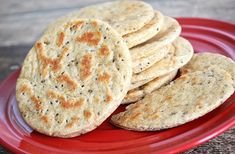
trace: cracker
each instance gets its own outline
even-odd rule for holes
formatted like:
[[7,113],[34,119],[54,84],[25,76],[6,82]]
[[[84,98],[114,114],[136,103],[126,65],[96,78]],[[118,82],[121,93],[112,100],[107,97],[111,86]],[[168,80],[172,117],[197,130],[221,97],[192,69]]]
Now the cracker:
[[132,83],[133,83],[144,80],[149,79],[154,77],[158,77],[173,71],[178,69],[183,66],[190,60],[193,55],[193,48],[189,41],[181,37],[179,37],[173,42],[173,46],[174,50],[170,51],[165,58],[157,62],[149,68],[139,73],[135,74],[133,74],[132,79]]
[[126,129],[140,131],[152,131],[170,128],[183,124],[198,118],[206,114],[214,109],[220,105],[233,94],[234,90],[233,86],[231,85],[232,81],[230,74],[223,70],[215,68],[210,70],[198,71],[191,73],[186,74],[177,79],[170,84],[148,95],[143,99],[134,104],[127,106],[125,111],[112,116],[111,123],[119,127]]
[[225,70],[231,74],[233,82],[233,86],[235,87],[235,62],[231,59],[225,56],[219,54],[211,53],[195,53],[189,63],[182,68],[180,70],[181,74],[185,74],[186,73],[195,71],[200,70],[206,70],[210,67],[217,67]]
[[124,41],[126,42],[128,47],[131,48],[148,40],[157,34],[161,29],[163,23],[164,17],[159,11],[155,11],[155,14],[153,18],[150,22],[145,24],[142,28],[134,32],[130,33],[127,34],[123,36]]
[[132,59],[133,74],[134,73],[138,73],[143,71],[155,64],[157,62],[163,59],[165,55],[166,56],[169,53],[171,49],[171,45],[166,45],[168,46],[165,46],[159,49],[156,49],[155,53],[152,55],[151,56],[138,59]]
[[19,77],[17,81],[16,90],[16,96],[18,103],[19,109],[25,121],[34,129],[46,135],[61,137],[73,137],[90,131],[94,129],[102,123],[119,105],[126,94],[129,87],[132,74],[131,59],[128,49],[121,36],[109,25],[99,20],[75,19],[67,21],[63,24],[54,25],[53,30],[45,32],[41,38],[37,41],[35,45],[29,52],[25,60]]
[[130,1],[116,1],[103,3],[89,6],[82,8],[78,11],[72,12],[65,16],[58,19],[49,26],[53,28],[53,24],[61,22],[67,18],[85,18],[98,19],[106,22],[112,26],[120,35],[123,35],[131,33],[136,31],[140,29],[145,25],[151,21],[154,16],[154,11],[151,5],[141,1],[132,1],[128,0]]
[[167,84],[174,79],[177,74],[178,70],[172,72],[167,74],[160,77],[158,77],[154,79],[149,82],[148,82],[142,86],[139,87],[135,89],[130,90],[127,94],[122,102],[122,104],[127,104],[135,102],[140,100],[147,94],[149,94],[163,86]]
[[180,35],[181,31],[181,27],[177,20],[167,16],[165,16],[164,19],[163,26],[162,24],[161,29],[159,33],[149,40],[131,49],[130,50],[131,55],[132,59],[137,59],[145,57],[148,57],[154,54],[156,50],[162,47],[170,44]]

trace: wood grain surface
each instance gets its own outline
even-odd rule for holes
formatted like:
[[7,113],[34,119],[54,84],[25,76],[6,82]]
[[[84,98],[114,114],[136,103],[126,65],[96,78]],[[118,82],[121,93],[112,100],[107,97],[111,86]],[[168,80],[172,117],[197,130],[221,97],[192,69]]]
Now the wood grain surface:
[[[0,3],[0,82],[11,72],[15,70],[19,67],[28,51],[32,46],[33,42],[38,38],[47,24],[56,18],[69,12],[77,10],[82,7],[92,4],[104,2],[108,0],[50,0],[52,1],[44,0],[1,0]],[[231,22],[235,22],[235,0],[145,0],[149,3],[156,9],[167,15],[175,17],[201,17],[217,19]],[[235,153],[235,128],[233,128],[214,139],[202,145],[185,152],[186,153]],[[1,146],[0,147],[0,153],[11,153]]]

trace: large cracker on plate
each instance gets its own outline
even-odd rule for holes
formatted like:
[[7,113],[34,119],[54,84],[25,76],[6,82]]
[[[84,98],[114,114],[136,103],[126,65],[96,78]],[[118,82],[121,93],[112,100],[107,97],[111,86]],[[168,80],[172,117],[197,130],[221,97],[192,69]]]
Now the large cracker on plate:
[[220,105],[233,94],[234,90],[232,83],[231,75],[225,71],[217,68],[213,68],[213,69],[195,72],[186,74],[177,79],[170,84],[164,87],[157,90],[150,94],[145,96],[145,98],[138,102],[130,105],[126,107],[126,111],[117,114],[112,117],[111,122],[115,125],[119,127],[132,130],[143,131],[151,131],[164,129],[174,127],[188,122],[198,118],[202,116],[211,111]]
[[46,31],[29,52],[25,60],[19,77],[17,81],[16,90],[16,96],[18,103],[19,109],[25,121],[34,129],[46,135],[61,137],[73,137],[90,131],[94,129],[102,123],[119,105],[126,94],[129,87],[132,73],[131,64],[131,58],[128,49],[121,36],[109,25],[99,20],[76,19],[67,21],[63,24],[54,25],[55,27],[50,31]]

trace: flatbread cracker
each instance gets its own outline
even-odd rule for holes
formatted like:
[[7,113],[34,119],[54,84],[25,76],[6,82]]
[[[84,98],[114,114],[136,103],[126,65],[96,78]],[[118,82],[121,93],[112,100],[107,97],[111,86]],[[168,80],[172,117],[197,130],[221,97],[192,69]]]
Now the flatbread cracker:
[[122,0],[124,1],[116,1],[108,2],[100,4],[93,5],[82,8],[78,11],[72,12],[65,16],[58,19],[48,27],[53,28],[55,23],[59,23],[64,21],[67,18],[83,18],[98,19],[106,22],[112,26],[120,35],[125,35],[136,31],[142,28],[143,27],[153,19],[154,15],[154,11],[151,5],[141,1],[132,1],[130,0],[126,1]]
[[125,97],[122,102],[122,104],[127,104],[135,102],[140,100],[147,94],[149,94],[163,86],[167,84],[174,79],[177,74],[178,70],[177,70],[165,75],[158,77],[145,84],[144,85],[139,87],[135,89],[130,90]]
[[233,86],[231,85],[232,81],[230,74],[223,70],[218,69],[214,68],[213,70],[196,71],[196,72],[186,74],[177,79],[170,84],[150,94],[145,96],[145,98],[138,102],[130,105],[126,107],[126,111],[113,115],[111,119],[111,123],[119,127],[126,129],[140,131],[152,131],[170,128],[183,124],[198,118],[202,116],[211,111],[220,105],[233,94],[234,90]]
[[123,35],[123,38],[125,42],[126,42],[128,47],[131,48],[148,40],[154,36],[160,31],[164,20],[164,16],[159,11],[155,11],[155,14],[153,18],[150,22],[145,25],[140,29],[134,32]]
[[155,77],[155,78],[171,72],[178,69],[188,63],[191,58],[193,55],[193,48],[189,41],[181,37],[178,37],[173,43],[174,51],[170,51],[167,56],[163,59],[157,62],[149,68],[139,73],[135,74],[133,74],[131,83],[132,82],[133,83],[144,80],[149,79]]
[[132,59],[137,59],[145,57],[148,57],[154,54],[156,50],[162,47],[170,44],[180,35],[181,31],[181,27],[177,20],[167,16],[165,16],[164,19],[163,26],[162,24],[161,29],[159,33],[149,40],[131,49],[130,50],[131,55]]
[[138,59],[134,59],[134,60],[132,59],[133,74],[134,73],[138,73],[143,71],[147,69],[153,65],[157,62],[163,59],[170,51],[172,47],[170,46],[172,45],[168,45],[166,46],[165,46],[159,49],[156,49],[155,53],[152,55],[151,56]]
[[192,58],[187,65],[180,69],[181,74],[185,74],[186,73],[195,71],[200,70],[206,70],[210,67],[217,67],[225,70],[231,74],[233,82],[233,86],[235,87],[235,62],[231,59],[222,55],[213,53],[195,53]]
[[19,77],[17,81],[16,90],[16,96],[18,103],[19,109],[25,121],[34,129],[46,135],[61,137],[73,137],[90,131],[94,129],[102,123],[119,105],[126,94],[129,87],[132,74],[131,59],[128,49],[121,36],[111,27],[107,24],[99,20],[75,19],[55,26],[53,30],[45,32],[41,38],[37,41],[35,45],[29,52],[25,60]]

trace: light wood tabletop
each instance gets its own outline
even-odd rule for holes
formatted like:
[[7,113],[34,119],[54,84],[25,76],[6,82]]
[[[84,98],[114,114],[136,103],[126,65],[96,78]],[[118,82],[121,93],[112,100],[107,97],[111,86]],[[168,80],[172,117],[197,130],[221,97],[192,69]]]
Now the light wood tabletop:
[[[11,72],[18,68],[22,62],[26,54],[34,42],[40,35],[49,22],[69,12],[77,10],[82,7],[93,4],[105,2],[105,0],[54,0],[49,1],[47,0],[1,0],[0,7],[0,80],[1,81]],[[235,0],[144,0],[149,3],[156,9],[161,11],[166,15],[174,17],[194,17],[211,18],[235,23]],[[233,153],[235,150],[235,128],[233,128],[214,139],[202,145],[185,152],[186,153]],[[10,153],[10,152],[0,145],[0,153]]]

